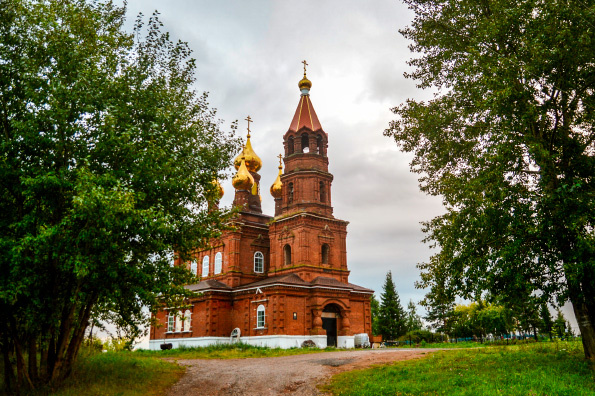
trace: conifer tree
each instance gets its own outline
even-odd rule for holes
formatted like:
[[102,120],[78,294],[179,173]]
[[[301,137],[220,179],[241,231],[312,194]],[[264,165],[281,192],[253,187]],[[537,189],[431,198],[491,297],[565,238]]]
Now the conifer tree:
[[551,315],[547,306],[547,304],[543,303],[542,304],[540,308],[540,317],[541,321],[540,332],[548,334],[550,340],[552,339],[553,319],[552,321]]
[[416,305],[411,299],[408,304],[406,316],[406,325],[407,331],[413,331],[421,329],[423,324],[419,315],[417,314]]
[[388,271],[381,296],[380,312],[379,319],[379,329],[381,334],[385,340],[392,340],[406,333],[405,312],[401,305],[400,300],[393,281],[391,271]]
[[375,335],[379,335],[380,333],[379,324],[380,304],[378,300],[376,298],[373,294],[370,298],[371,317],[372,325],[372,334]]

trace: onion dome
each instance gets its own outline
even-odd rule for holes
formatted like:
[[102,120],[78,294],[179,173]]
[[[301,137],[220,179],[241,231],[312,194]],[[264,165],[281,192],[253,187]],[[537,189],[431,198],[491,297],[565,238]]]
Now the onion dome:
[[237,171],[239,169],[242,158],[242,156],[245,160],[246,168],[251,172],[257,172],[261,169],[262,165],[262,161],[254,151],[251,144],[250,137],[250,130],[248,129],[247,139],[246,144],[243,149],[241,153],[236,157],[234,161],[234,165]]
[[220,183],[219,183],[217,179],[213,179],[212,183],[215,187],[217,192],[218,199],[220,199],[222,198],[224,194],[224,190]]
[[232,179],[232,183],[234,187],[239,190],[249,190],[253,186],[255,182],[253,177],[248,170],[245,163],[245,159],[242,155],[240,165],[236,174]]
[[271,195],[275,198],[281,198],[282,194],[282,185],[283,185],[280,178],[282,174],[282,167],[281,160],[282,156],[280,153],[279,158],[279,168],[278,166],[279,171],[278,175],[275,181],[272,185],[270,189],[270,191]]
[[310,90],[312,86],[312,82],[307,78],[305,73],[304,72],[304,77],[299,81],[298,86],[303,96],[304,95],[308,95]]

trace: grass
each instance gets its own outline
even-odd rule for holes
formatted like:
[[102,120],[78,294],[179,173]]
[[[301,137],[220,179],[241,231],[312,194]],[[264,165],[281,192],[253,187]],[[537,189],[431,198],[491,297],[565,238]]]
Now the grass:
[[302,354],[317,353],[327,351],[335,351],[340,350],[335,348],[328,348],[324,349],[314,348],[292,348],[288,349],[261,347],[239,343],[231,345],[227,344],[214,345],[203,347],[182,347],[175,349],[160,351],[140,350],[133,352],[134,355],[144,357],[153,357],[179,359],[226,359],[249,358],[258,358],[267,357],[286,356]]
[[395,348],[415,348],[419,347],[424,348],[446,348],[450,349],[463,348],[481,348],[491,346],[490,344],[486,343],[473,342],[469,341],[452,343],[443,342],[437,343],[433,343],[417,344],[420,346],[404,345],[400,345]]
[[174,363],[151,357],[141,357],[129,352],[92,352],[88,350],[82,350],[75,364],[72,375],[56,389],[40,389],[26,394],[30,396],[50,395],[55,396],[139,396],[143,395],[152,396],[163,395],[174,383],[178,381],[186,369]]
[[336,396],[397,395],[401,396],[412,395],[444,395],[455,396],[508,395],[539,396],[543,395],[572,396],[595,395],[595,375],[584,358],[581,342],[562,342],[560,343],[538,343],[519,345],[434,352],[425,359],[401,362],[391,365],[339,374],[332,379],[330,384],[326,385],[321,389]]

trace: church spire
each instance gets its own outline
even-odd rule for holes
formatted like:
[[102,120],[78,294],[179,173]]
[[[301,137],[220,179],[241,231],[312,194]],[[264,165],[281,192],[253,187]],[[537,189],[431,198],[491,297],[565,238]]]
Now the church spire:
[[304,64],[304,77],[299,81],[298,86],[301,92],[300,100],[294,116],[289,128],[289,130],[298,131],[302,128],[305,127],[313,131],[317,131],[322,129],[321,125],[315,112],[311,102],[309,93],[313,83],[306,77],[306,69],[307,63],[305,60],[301,62]]
[[257,172],[261,169],[262,165],[262,161],[254,151],[251,144],[250,137],[250,123],[253,122],[249,114],[245,120],[248,122],[247,133],[247,138],[246,143],[241,153],[235,158],[234,163],[236,170],[239,170],[242,158],[244,157],[247,169],[251,172]]

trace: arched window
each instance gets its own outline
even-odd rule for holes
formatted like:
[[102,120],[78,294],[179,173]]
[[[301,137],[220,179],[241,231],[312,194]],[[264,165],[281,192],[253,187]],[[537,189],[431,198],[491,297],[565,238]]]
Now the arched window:
[[191,331],[191,318],[192,312],[191,314],[190,310],[186,310],[184,314],[184,322],[183,326],[184,326],[183,330],[187,332],[190,331]]
[[216,274],[220,274],[222,270],[222,254],[223,253],[219,252],[215,254],[214,273]]
[[167,322],[167,332],[172,332],[174,331],[175,321],[175,315],[173,311],[171,311],[168,313]]
[[264,271],[264,257],[262,253],[258,251],[254,253],[254,272],[259,273],[263,273]]
[[202,277],[207,277],[209,273],[209,257],[208,255],[203,258],[202,267]]
[[196,260],[193,260],[191,263],[191,267],[190,269],[193,275],[198,275],[197,272],[197,264]]
[[294,139],[293,137],[289,137],[287,143],[287,154],[290,155],[294,153]]
[[305,132],[303,135],[302,133],[301,139],[302,153],[309,153],[309,138],[307,134]]
[[284,257],[284,264],[286,265],[290,265],[292,261],[291,260],[291,246],[288,244],[286,244],[283,249]]
[[320,200],[322,202],[326,202],[326,196],[325,185],[323,181],[319,182],[319,186]]
[[329,245],[325,243],[325,244],[322,245],[321,250],[321,259],[323,264],[327,264],[329,263],[329,259],[330,249]]
[[264,328],[265,326],[265,309],[264,305],[259,305],[257,309],[256,328]]
[[288,202],[290,205],[293,201],[294,189],[293,183],[291,181],[288,185]]
[[317,137],[317,154],[323,154],[323,142],[322,137],[323,136],[319,135]]
[[182,313],[180,312],[178,312],[175,317],[175,332],[181,332],[182,330]]

